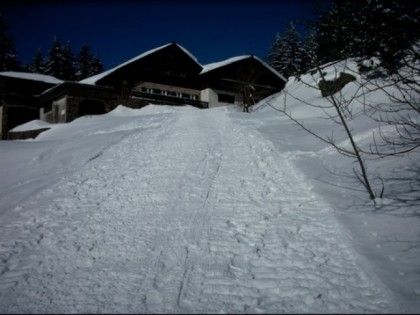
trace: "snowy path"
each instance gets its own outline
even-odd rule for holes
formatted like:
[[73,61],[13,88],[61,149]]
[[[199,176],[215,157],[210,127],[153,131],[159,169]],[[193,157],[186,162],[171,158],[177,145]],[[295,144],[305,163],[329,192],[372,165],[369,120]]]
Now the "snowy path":
[[255,131],[247,129],[234,121],[222,110],[206,110],[185,109],[164,120],[156,127],[135,133],[109,148],[74,174],[63,179],[55,186],[41,192],[18,209],[23,214],[14,221],[0,227],[0,312],[38,312],[59,313],[82,312],[141,312],[189,313],[240,312],[391,312],[396,310],[386,290],[361,265],[330,208],[314,193],[296,168]]

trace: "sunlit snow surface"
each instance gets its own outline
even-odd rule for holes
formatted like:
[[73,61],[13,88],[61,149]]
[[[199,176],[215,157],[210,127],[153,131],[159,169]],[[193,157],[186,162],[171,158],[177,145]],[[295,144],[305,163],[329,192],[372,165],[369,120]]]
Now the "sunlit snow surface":
[[[388,197],[374,207],[352,174],[353,160],[339,155],[301,130],[264,103],[253,114],[245,114],[232,107],[204,110],[187,107],[148,106],[138,111],[122,106],[105,115],[79,118],[71,123],[56,125],[33,140],[0,142],[0,283],[0,313],[237,313],[353,313],[420,312],[419,221],[418,209],[409,203],[396,204],[392,194],[403,186],[396,178],[395,171],[402,178],[414,177],[418,153],[386,161],[370,161],[369,170],[378,170],[384,178],[393,175],[394,181],[388,180]],[[331,130],[334,126],[295,103],[295,111],[313,128],[321,132]],[[362,142],[375,126],[361,117],[353,126]],[[289,82],[288,90],[300,90],[299,96],[322,101],[316,93]],[[282,95],[269,101],[281,107]],[[418,191],[415,187],[405,193],[416,198]],[[339,141],[347,140],[338,133]]]

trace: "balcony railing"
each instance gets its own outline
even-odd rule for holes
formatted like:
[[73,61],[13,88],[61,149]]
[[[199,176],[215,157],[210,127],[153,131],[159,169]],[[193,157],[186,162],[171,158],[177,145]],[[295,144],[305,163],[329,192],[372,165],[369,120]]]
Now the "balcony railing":
[[206,102],[184,98],[173,96],[158,94],[153,93],[149,93],[133,90],[131,92],[131,96],[136,98],[140,98],[154,103],[159,103],[167,105],[173,105],[178,106],[189,105],[200,108],[208,108],[208,103]]

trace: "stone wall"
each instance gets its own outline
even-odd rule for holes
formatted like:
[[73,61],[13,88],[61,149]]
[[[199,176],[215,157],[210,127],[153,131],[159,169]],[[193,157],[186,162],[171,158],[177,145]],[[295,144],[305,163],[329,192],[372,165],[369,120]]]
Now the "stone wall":
[[137,109],[141,108],[150,104],[150,101],[141,98],[137,98],[131,97],[127,99],[125,98],[120,98],[117,103],[119,104],[117,105],[122,105],[130,108]]
[[[103,104],[105,112],[108,112],[114,109],[118,104],[117,100],[113,99],[107,99],[91,98],[83,96],[77,96],[67,95],[65,99],[65,103],[63,104],[54,102],[53,104],[52,113],[46,113],[47,116],[52,114],[54,123],[65,122],[70,122],[79,117],[81,112],[80,105],[83,101],[88,101],[99,102]],[[61,112],[65,107],[65,114],[62,116]]]

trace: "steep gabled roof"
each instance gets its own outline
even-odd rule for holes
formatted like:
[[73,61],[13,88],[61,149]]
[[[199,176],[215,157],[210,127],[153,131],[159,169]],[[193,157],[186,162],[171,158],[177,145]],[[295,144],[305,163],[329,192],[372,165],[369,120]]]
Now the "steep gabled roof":
[[11,71],[7,71],[5,72],[0,72],[0,76],[8,77],[27,80],[41,82],[52,84],[59,84],[65,81],[63,81],[52,76],[42,74],[34,73],[17,72]]
[[226,66],[231,64],[251,57],[250,55],[243,55],[245,56],[240,56],[232,57],[222,61],[212,63],[205,65],[203,65],[203,69],[200,74],[203,74],[222,67]]
[[203,67],[199,63],[196,57],[194,56],[187,50],[183,47],[176,43],[168,43],[168,44],[158,47],[143,53],[117,66],[111,69],[101,73],[85,79],[84,79],[78,82],[84,84],[89,84],[94,85],[100,80],[115,72],[117,70],[124,67],[145,57],[155,53],[161,50],[170,46],[175,46],[182,50],[185,54],[195,62],[198,66]]
[[259,58],[255,56],[251,55],[243,55],[245,56],[240,56],[229,58],[225,60],[205,65],[203,65],[203,69],[200,74],[201,75],[227,66],[238,62],[244,60],[253,58],[254,59],[258,61],[262,66],[266,68],[274,74],[279,78],[285,82],[287,82],[287,80],[279,73],[266,63]]

